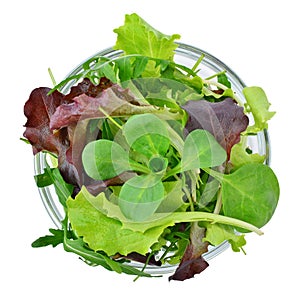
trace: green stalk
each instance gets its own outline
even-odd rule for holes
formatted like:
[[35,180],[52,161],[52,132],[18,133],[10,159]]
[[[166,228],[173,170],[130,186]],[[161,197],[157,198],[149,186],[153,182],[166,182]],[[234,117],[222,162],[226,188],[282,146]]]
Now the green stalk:
[[55,87],[57,84],[51,69],[49,67],[48,69],[48,73],[52,82],[53,86]]
[[218,192],[216,205],[214,210],[214,214],[219,214],[222,206],[222,196],[221,189],[219,189]]
[[135,171],[148,174],[151,172],[147,167],[143,165],[132,160],[130,160],[130,165],[133,171]]
[[168,171],[165,175],[162,180],[164,180],[179,173],[181,173],[182,169],[181,162],[179,162],[174,168]]
[[192,68],[192,72],[193,70],[195,72],[197,68],[200,64],[205,56],[203,53],[196,62]]

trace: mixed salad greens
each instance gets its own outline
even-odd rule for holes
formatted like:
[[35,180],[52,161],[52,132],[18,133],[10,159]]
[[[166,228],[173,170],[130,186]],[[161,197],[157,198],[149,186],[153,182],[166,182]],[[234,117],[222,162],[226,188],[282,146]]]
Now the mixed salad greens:
[[[52,89],[43,87],[33,90],[23,110],[27,119],[24,136],[32,146],[34,155],[42,151],[50,158],[42,174],[37,174],[35,178],[38,188],[53,185],[65,213],[60,229],[50,229],[50,234],[36,240],[31,246],[38,247],[62,244],[65,250],[76,254],[90,265],[101,265],[106,269],[138,276],[153,277],[145,268],[139,268],[127,262],[137,261],[147,266],[176,265],[177,269],[169,280],[185,280],[203,271],[208,265],[203,256],[211,246],[217,246],[228,240],[233,251],[241,251],[246,243],[245,233],[252,232],[262,235],[261,228],[270,220],[276,208],[279,197],[279,184],[273,171],[265,162],[266,156],[251,152],[247,142],[248,137],[266,129],[268,121],[275,113],[269,111],[269,103],[263,90],[258,87],[244,87],[245,104],[240,100],[232,89],[225,70],[208,78],[200,77],[202,56],[192,68],[176,63],[173,58],[180,36],[176,34],[169,36],[157,31],[136,14],[126,15],[124,25],[113,31],[118,35],[114,49],[123,51],[118,57],[112,58],[96,55],[82,64],[81,71],[68,77]],[[70,91],[61,93],[65,86],[72,83]],[[248,121],[251,114],[253,125]]]

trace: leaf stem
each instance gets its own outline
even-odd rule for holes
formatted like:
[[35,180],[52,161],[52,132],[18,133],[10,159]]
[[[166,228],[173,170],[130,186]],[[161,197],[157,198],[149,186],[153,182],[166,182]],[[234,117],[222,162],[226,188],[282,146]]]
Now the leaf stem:
[[179,162],[174,168],[168,171],[165,175],[162,180],[164,180],[181,172],[182,170],[181,162]]
[[51,68],[48,68],[48,73],[52,82],[53,86],[55,87],[57,84],[53,74]]
[[151,172],[147,167],[143,165],[132,160],[130,160],[130,165],[133,171],[136,171],[148,174]]
[[205,56],[206,55],[202,54],[201,55],[198,59],[194,65],[191,70],[195,72],[197,68],[200,64]]
[[214,210],[214,214],[219,214],[222,206],[222,196],[221,189],[219,189],[218,192],[216,205]]
[[213,170],[209,168],[203,168],[204,171],[215,178],[216,179],[221,183],[226,175],[224,175],[224,174]]
[[226,70],[222,70],[224,71],[221,71],[210,76],[204,79],[206,80],[210,80],[218,76],[226,73]]
[[112,123],[120,129],[122,130],[122,126],[119,125],[121,124],[119,124],[106,112],[103,108],[99,107],[98,109],[109,119]]

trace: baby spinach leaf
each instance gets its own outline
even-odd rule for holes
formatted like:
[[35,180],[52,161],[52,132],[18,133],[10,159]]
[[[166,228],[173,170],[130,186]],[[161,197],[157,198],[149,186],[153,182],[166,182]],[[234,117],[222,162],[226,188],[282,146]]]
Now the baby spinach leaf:
[[186,171],[199,168],[212,167],[218,166],[222,164],[226,159],[226,152],[209,132],[205,130],[196,129],[189,134],[186,139],[184,144],[182,160],[181,166],[183,171]]
[[154,155],[159,155],[164,156],[168,150],[170,145],[170,141],[166,123],[153,114],[146,113],[146,114],[137,115],[130,117],[123,127],[123,133],[128,143],[134,151],[136,151],[150,158]]
[[131,169],[129,162],[129,157],[125,150],[118,144],[112,141],[108,140],[101,139],[96,141],[91,142],[86,145],[83,151],[82,156],[83,165],[86,172],[91,178],[98,180],[104,180],[112,178],[126,171]]
[[247,130],[248,133],[256,133],[264,129],[268,128],[267,122],[274,116],[275,112],[270,112],[269,110],[270,104],[264,91],[262,88],[253,86],[254,87],[246,87],[242,90],[247,102],[245,105],[246,111],[251,112],[253,115],[255,123],[254,125],[248,127]]
[[[271,218],[276,208],[279,197],[279,185],[275,174],[269,166],[262,164],[253,163],[244,165],[232,173],[230,174],[224,175],[214,172],[211,174],[221,181],[222,187],[222,199],[224,215],[250,223],[259,228],[265,225]],[[240,232],[247,232],[241,229]]]
[[164,198],[164,188],[163,184],[160,179],[160,177],[153,174],[146,175],[136,176],[128,180],[122,187],[119,195],[119,199],[118,204],[122,212],[129,220],[138,221],[144,221],[154,213]]

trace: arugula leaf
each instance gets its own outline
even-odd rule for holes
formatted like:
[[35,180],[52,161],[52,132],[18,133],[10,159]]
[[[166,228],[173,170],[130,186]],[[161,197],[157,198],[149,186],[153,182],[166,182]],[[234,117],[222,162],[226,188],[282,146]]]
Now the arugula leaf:
[[230,89],[231,87],[231,83],[228,79],[228,78],[225,73],[222,73],[217,76],[218,80],[218,82],[222,84],[228,88]]
[[80,256],[82,258],[88,263],[92,265],[99,265],[110,271],[115,271],[118,273],[122,272],[129,275],[135,275],[141,277],[155,277],[152,275],[144,272],[140,270],[128,265],[118,261],[113,260],[105,254],[94,251],[88,248],[82,238],[80,238],[73,240],[66,238],[65,237],[64,242],[64,249],[66,252],[70,252]]
[[117,40],[114,49],[119,50],[123,50],[127,54],[138,54],[142,55],[156,58],[172,60],[174,55],[174,50],[179,46],[173,42],[181,37],[177,33],[171,36],[163,34],[151,26],[139,16],[133,12],[133,14],[125,16],[125,21],[124,25],[114,30],[117,35]]
[[54,182],[52,177],[51,174],[53,169],[48,170],[45,168],[43,173],[35,175],[34,177],[36,184],[39,188],[45,187],[50,185]]
[[251,112],[254,118],[255,124],[247,128],[247,133],[256,133],[264,129],[268,129],[268,121],[274,116],[275,112],[270,112],[269,110],[270,104],[265,93],[263,89],[259,87],[251,86],[253,87],[246,87],[243,89],[243,93],[246,99],[245,107],[247,112]]
[[50,168],[48,165],[45,169],[44,167],[44,173],[36,175],[35,176],[36,183],[38,187],[45,187],[53,184],[60,203],[65,207],[66,205],[65,203],[68,197],[72,194],[74,187],[74,186],[65,182],[58,168]]
[[32,243],[31,246],[35,248],[42,247],[46,246],[51,245],[54,247],[55,247],[60,244],[63,243],[64,239],[64,232],[63,230],[55,229],[49,229],[49,232],[53,235],[47,235],[39,238]]

